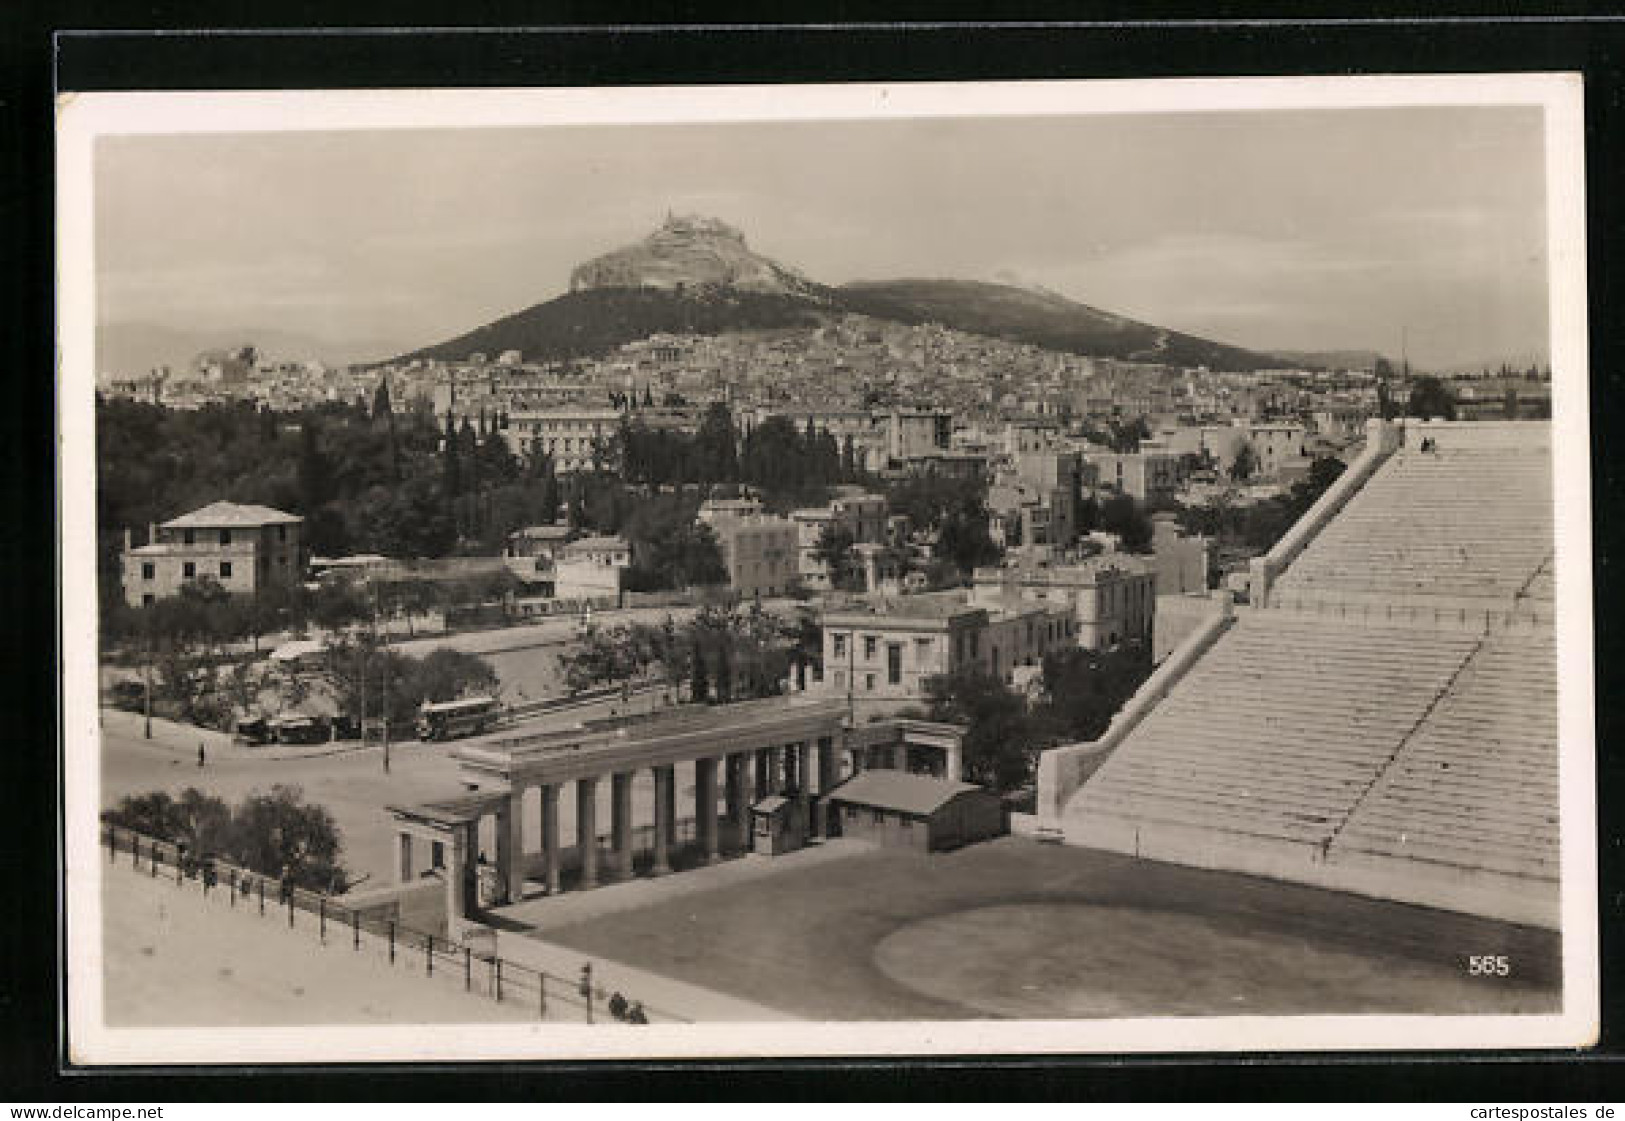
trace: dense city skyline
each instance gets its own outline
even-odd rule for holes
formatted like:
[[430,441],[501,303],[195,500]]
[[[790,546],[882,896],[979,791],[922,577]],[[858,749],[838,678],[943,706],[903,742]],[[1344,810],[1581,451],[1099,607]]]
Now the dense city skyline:
[[1442,365],[1545,356],[1548,324],[1543,133],[1538,109],[1445,107],[1045,118],[120,137],[100,141],[97,181],[99,321],[198,330],[265,328],[404,352],[565,292],[573,265],[648,234],[669,211],[711,214],[742,228],[754,249],[825,283],[933,274],[1043,286],[1105,310],[1251,348],[1371,348],[1397,354],[1404,331],[1413,361]]

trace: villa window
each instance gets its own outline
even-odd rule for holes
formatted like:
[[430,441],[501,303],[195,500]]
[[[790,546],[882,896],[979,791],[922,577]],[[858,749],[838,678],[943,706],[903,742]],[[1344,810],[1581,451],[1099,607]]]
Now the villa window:
[[875,658],[877,651],[878,641],[876,636],[866,635],[864,638],[864,656],[866,660],[871,660]]
[[195,543],[195,532],[191,529],[187,529],[183,531],[183,543],[187,545],[191,545]]
[[183,570],[182,574],[184,579],[191,579],[196,577],[196,566],[194,562],[183,562]]
[[232,562],[226,561],[221,561],[219,567],[219,574],[222,579],[229,579],[232,575]]
[[230,545],[232,540],[230,529],[221,529],[219,532],[218,541],[221,546],[226,546]]
[[149,581],[155,579],[155,567],[153,563],[149,562],[142,563],[142,579]]

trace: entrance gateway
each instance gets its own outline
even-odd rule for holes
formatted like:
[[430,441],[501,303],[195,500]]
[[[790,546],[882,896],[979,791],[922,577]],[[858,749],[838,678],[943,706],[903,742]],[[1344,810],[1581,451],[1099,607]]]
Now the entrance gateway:
[[[595,727],[517,736],[464,745],[454,751],[467,792],[415,804],[388,806],[398,835],[400,883],[413,882],[416,841],[427,840],[444,851],[448,934],[455,939],[480,905],[476,874],[480,822],[493,817],[496,837],[491,904],[519,902],[532,878],[549,894],[561,893],[567,857],[580,889],[633,876],[634,835],[642,835],[653,876],[668,873],[677,838],[676,765],[694,766],[693,838],[707,864],[719,860],[723,848],[750,850],[753,805],[773,795],[793,799],[812,836],[827,836],[824,796],[846,777],[868,769],[918,770],[948,779],[960,778],[962,727],[899,717],[849,729],[846,705],[836,702],[796,705],[774,698],[717,707],[695,707],[607,722]],[[654,788],[653,827],[634,830],[631,795],[634,777],[643,769],[652,773]],[[541,852],[524,852],[525,796],[533,788],[539,791]],[[568,850],[561,842],[559,800],[570,783],[575,787],[577,837]],[[608,849],[600,853],[597,813],[599,784],[607,780],[611,793]]]

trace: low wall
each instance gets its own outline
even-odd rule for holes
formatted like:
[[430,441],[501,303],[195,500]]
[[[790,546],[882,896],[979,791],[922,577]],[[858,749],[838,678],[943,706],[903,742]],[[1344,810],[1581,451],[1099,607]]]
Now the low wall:
[[446,884],[440,874],[430,873],[407,883],[386,885],[345,894],[337,901],[361,914],[363,921],[390,921],[423,932],[444,936],[446,932]]
[[1113,719],[1106,732],[1095,742],[1066,745],[1043,752],[1039,757],[1037,815],[1048,823],[1058,823],[1068,800],[1119,744],[1184,676],[1229,627],[1234,620],[1230,604],[1221,599],[1219,611],[1193,631],[1186,640],[1144,683]]
[[1139,821],[1098,813],[1067,823],[1065,843],[1186,866],[1241,873],[1549,929],[1560,929],[1558,883],[1424,861],[1331,849],[1329,856],[1317,845],[1239,833],[1211,827]]

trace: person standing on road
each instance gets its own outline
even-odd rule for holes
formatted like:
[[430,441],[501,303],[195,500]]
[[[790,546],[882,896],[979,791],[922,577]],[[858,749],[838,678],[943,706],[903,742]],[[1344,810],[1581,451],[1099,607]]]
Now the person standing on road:
[[204,743],[200,742],[198,746],[197,761],[197,767],[204,768],[206,761],[206,753]]

